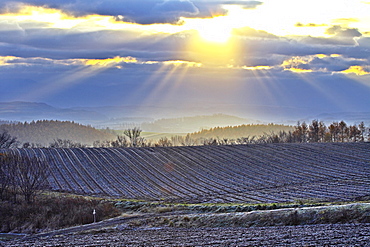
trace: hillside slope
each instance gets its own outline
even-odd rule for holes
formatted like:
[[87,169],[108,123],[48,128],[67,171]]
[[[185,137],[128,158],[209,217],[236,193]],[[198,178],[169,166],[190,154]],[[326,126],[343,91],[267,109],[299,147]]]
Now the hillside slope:
[[251,145],[154,148],[130,148],[122,149],[118,148],[70,149],[16,149],[11,151],[26,155],[36,155],[44,157],[49,162],[52,172],[49,181],[53,190],[93,195],[104,195],[125,198],[199,203],[204,202],[246,202],[253,203],[284,202],[305,199],[336,200],[350,200],[370,195],[370,143],[317,143],[313,144],[259,144]]
[[17,137],[17,140],[21,143],[29,142],[30,143],[40,144],[44,146],[49,146],[50,143],[57,139],[66,139],[81,143],[83,144],[92,145],[94,141],[101,140],[101,141],[114,139],[116,137],[113,134],[105,131],[101,131],[90,126],[87,126],[73,122],[68,121],[46,120],[39,120],[41,121],[36,121],[21,123],[16,123],[6,124],[0,125],[0,133],[2,129],[6,131],[12,136]]

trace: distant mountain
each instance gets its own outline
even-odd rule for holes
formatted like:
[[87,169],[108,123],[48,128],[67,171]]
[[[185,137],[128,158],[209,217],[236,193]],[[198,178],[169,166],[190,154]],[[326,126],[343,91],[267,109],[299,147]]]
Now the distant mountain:
[[234,116],[222,114],[215,114],[213,115],[209,115],[190,117],[175,118],[161,119],[151,122],[143,123],[141,126],[144,131],[154,132],[177,133],[186,133],[195,132],[204,129],[209,129],[215,127],[219,127],[232,126],[250,123],[254,121],[247,119],[241,118]]
[[49,120],[72,121],[78,122],[82,124],[94,126],[98,128],[107,128],[105,127],[121,129],[134,126],[139,126],[142,122],[154,120],[152,118],[144,117],[136,117],[137,114],[133,114],[135,108],[131,107],[106,106],[108,107],[86,107],[64,108],[57,108],[44,103],[30,102],[22,102],[19,101],[15,102],[0,102],[0,120],[5,122],[8,121],[17,121],[21,122],[28,121],[28,122],[40,120]]
[[81,122],[88,121],[94,121],[106,119],[108,118],[102,114],[92,111],[85,110],[67,109],[53,107],[44,103],[28,102],[22,102],[19,101],[15,102],[0,102],[0,120],[19,121],[23,121],[42,120],[46,119],[51,120],[77,121]]
[[194,132],[204,129],[216,127],[232,126],[252,123],[255,124],[261,123],[266,124],[270,123],[290,125],[295,125],[298,121],[302,122],[304,121],[309,122],[314,119],[330,122],[343,120],[350,124],[357,124],[363,120],[366,125],[370,125],[370,112],[339,112],[335,113],[331,112],[317,112],[310,109],[305,109],[293,107],[280,107],[264,105],[242,105],[216,104],[208,107],[200,105],[190,105],[184,108],[175,104],[166,106],[131,105],[117,106],[85,107],[61,108],[54,107],[44,103],[28,102],[18,102],[0,102],[0,121],[13,121],[18,122],[44,120],[74,121],[86,125],[91,125],[97,128],[105,129],[107,127],[119,130],[136,127],[140,127],[147,131],[159,132],[184,133]]

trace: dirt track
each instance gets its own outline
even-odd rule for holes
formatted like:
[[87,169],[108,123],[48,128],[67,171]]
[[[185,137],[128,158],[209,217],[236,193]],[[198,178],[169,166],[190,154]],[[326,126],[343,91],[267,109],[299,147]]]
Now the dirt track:
[[74,234],[60,235],[43,238],[35,238],[25,241],[19,240],[8,242],[3,246],[370,246],[370,224],[335,224],[333,225],[285,226],[245,228],[205,228],[201,229],[167,228],[149,228],[116,230],[111,232],[105,232],[89,234]]

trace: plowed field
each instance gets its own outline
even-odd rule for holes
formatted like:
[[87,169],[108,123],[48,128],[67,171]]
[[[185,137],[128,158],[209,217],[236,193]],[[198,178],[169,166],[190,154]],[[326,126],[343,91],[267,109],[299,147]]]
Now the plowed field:
[[87,195],[96,195],[134,199],[155,200],[198,203],[211,202],[273,203],[278,202],[287,202],[301,199],[340,200],[351,200],[370,195],[370,143],[308,143],[306,144],[262,144],[250,145],[218,146],[135,148],[108,148],[38,149],[14,149],[12,152],[30,156],[37,155],[47,160],[51,169],[51,175],[49,181],[52,190]]

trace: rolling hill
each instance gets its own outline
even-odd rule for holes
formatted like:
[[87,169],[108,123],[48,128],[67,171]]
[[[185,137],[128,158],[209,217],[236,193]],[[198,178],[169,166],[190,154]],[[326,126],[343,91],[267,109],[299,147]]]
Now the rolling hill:
[[92,145],[94,141],[100,140],[102,141],[115,139],[116,136],[112,133],[108,131],[102,131],[89,126],[84,125],[73,122],[67,121],[45,120],[40,120],[38,121],[26,122],[22,123],[18,122],[19,123],[1,124],[0,127],[0,131],[6,131],[12,136],[16,137],[18,141],[22,144],[27,142],[30,143],[39,144],[46,147],[57,139],[66,139],[71,141],[88,145]]
[[[303,144],[267,144],[220,146],[212,146],[137,148],[85,148],[63,149],[13,149],[12,152],[30,156],[37,155],[47,160],[52,171],[49,181],[52,190],[88,195],[93,195],[159,201],[190,202],[194,203],[219,202],[272,203],[311,199],[331,201],[336,200],[352,200],[370,195],[370,143],[307,143]],[[0,152],[5,152],[10,150],[0,150]]]

